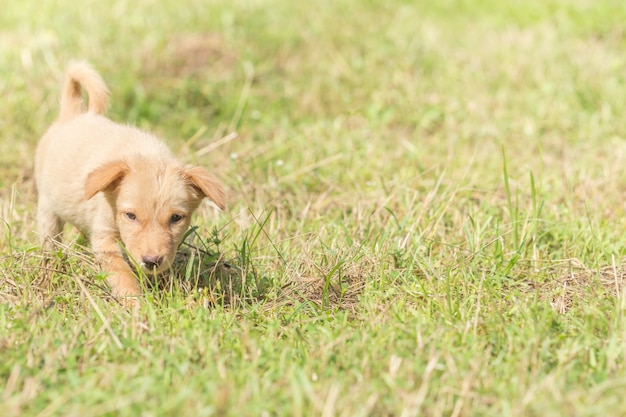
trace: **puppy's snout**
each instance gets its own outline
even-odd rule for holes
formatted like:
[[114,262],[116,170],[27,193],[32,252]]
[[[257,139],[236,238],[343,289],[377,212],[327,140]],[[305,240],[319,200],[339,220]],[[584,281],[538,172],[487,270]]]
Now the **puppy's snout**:
[[141,264],[144,268],[149,270],[158,269],[162,263],[164,258],[162,257],[164,256],[152,255],[147,255],[142,257],[142,261]]

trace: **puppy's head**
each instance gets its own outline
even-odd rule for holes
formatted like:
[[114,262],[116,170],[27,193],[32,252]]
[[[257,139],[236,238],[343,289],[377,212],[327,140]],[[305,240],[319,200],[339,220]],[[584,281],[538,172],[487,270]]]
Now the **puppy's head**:
[[85,186],[86,199],[90,199],[99,192],[103,192],[114,213],[116,226],[120,239],[130,256],[148,273],[158,273],[169,268],[175,256],[176,250],[189,226],[192,214],[206,196],[220,208],[224,210],[225,194],[221,183],[200,167],[183,166],[171,161],[138,157],[127,161],[117,161],[102,166],[89,174]]

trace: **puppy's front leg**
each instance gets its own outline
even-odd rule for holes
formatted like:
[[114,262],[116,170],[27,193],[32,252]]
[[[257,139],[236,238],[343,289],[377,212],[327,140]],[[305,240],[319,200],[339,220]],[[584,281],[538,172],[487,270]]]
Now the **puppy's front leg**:
[[137,278],[123,256],[120,248],[114,235],[107,233],[100,233],[92,235],[92,247],[102,270],[109,273],[108,281],[111,286],[113,295],[117,297],[121,297],[125,298],[124,303],[134,305],[138,304],[138,298],[142,293]]

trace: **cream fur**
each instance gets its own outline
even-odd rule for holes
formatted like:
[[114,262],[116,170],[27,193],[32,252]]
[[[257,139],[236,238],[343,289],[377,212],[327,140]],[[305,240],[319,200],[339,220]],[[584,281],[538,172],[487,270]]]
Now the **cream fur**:
[[[100,76],[86,63],[77,63],[68,69],[62,91],[60,116],[43,136],[37,148],[35,160],[35,176],[38,192],[38,228],[44,248],[48,249],[61,239],[64,222],[72,223],[88,236],[99,263],[108,276],[114,295],[123,297],[140,295],[141,291],[136,277],[124,256],[125,251],[148,273],[159,273],[169,268],[182,238],[188,228],[191,216],[205,196],[223,210],[225,197],[222,185],[203,168],[184,165],[176,160],[166,145],[154,136],[135,128],[114,123],[103,115],[108,102],[108,91]],[[89,98],[88,111],[84,112],[81,96],[81,87],[87,91]]]

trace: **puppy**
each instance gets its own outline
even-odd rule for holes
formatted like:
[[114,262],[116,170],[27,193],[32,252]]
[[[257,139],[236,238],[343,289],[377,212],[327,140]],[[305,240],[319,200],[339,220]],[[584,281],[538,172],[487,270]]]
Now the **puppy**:
[[[49,250],[61,239],[64,224],[68,222],[75,225],[88,237],[100,267],[106,272],[114,295],[120,297],[141,295],[140,285],[130,265],[138,266],[147,274],[157,274],[169,268],[184,234],[189,226],[191,216],[205,197],[214,202],[220,209],[224,209],[225,195],[222,184],[201,167],[184,165],[176,160],[166,145],[154,136],[133,127],[117,124],[104,117],[109,95],[107,88],[98,73],[85,63],[77,63],[70,66],[66,74],[61,96],[59,117],[43,136],[36,151],[35,166],[35,179],[38,192],[38,229],[44,249]],[[86,90],[88,97],[88,110],[84,110],[81,95],[82,88]],[[136,305],[135,297],[131,297],[128,302]]]

